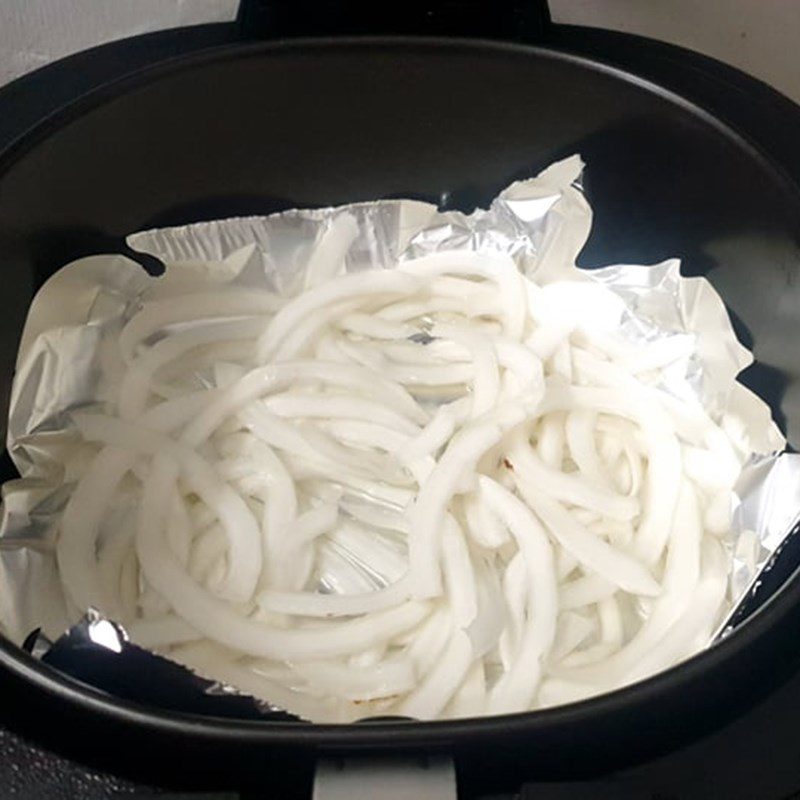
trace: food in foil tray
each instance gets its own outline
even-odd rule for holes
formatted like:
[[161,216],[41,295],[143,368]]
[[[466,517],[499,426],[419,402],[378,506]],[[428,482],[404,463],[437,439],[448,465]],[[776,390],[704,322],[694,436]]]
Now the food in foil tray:
[[[63,620],[70,624],[91,608],[123,625],[133,642],[311,721],[346,721],[387,714],[429,719],[528,711],[589,697],[624,686],[678,663],[709,645],[736,599],[732,579],[745,531],[732,525],[742,470],[784,448],[767,406],[734,380],[750,356],[736,341],[722,302],[704,279],[681,279],[677,264],[578,270],[573,262],[588,230],[590,212],[578,185],[581,163],[573,158],[505,191],[488,210],[466,215],[395,201],[196,225],[135,235],[130,244],[165,260],[166,275],[151,279],[133,262],[85,260],[65,269],[96,289],[81,318],[54,325],[45,304],[35,305],[23,343],[13,402],[10,447],[24,478],[7,491],[7,503],[27,480],[51,480],[55,509],[45,527],[53,561],[38,579],[63,588]],[[42,291],[58,297],[60,273]]]

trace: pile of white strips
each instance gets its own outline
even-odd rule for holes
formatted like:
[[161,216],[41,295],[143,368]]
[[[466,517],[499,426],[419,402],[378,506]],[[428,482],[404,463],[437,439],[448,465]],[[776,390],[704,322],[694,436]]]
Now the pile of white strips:
[[63,514],[57,548],[60,575],[75,612],[93,606],[126,625],[133,641],[313,721],[349,721],[378,713],[426,719],[515,712],[572,701],[619,687],[664,669],[706,646],[725,609],[729,556],[720,539],[730,527],[732,487],[749,453],[695,401],[681,400],[657,388],[663,371],[692,350],[692,336],[669,336],[649,345],[635,345],[593,321],[611,291],[589,280],[537,286],[506,255],[443,251],[382,269],[345,274],[323,240],[294,298],[230,286],[145,302],[122,329],[117,345],[126,366],[115,407],[73,415],[82,437],[96,446]]

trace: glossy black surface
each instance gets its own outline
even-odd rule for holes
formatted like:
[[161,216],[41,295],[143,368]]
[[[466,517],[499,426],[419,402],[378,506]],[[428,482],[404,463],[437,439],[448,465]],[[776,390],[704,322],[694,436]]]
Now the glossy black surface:
[[[8,157],[0,169],[0,246],[6,268],[0,371],[7,382],[19,327],[32,292],[53,270],[75,256],[119,249],[125,232],[152,225],[381,196],[420,196],[465,209],[485,201],[510,180],[534,172],[553,159],[579,150],[588,162],[587,189],[596,213],[596,229],[582,260],[587,264],[681,256],[690,274],[708,274],[740,319],[763,364],[748,375],[792,428],[800,423],[793,401],[799,364],[792,347],[798,329],[796,296],[800,202],[787,163],[770,151],[771,163],[712,118],[663,91],[588,62],[530,48],[474,43],[363,41],[266,45],[200,57],[107,92],[106,100],[84,102]],[[516,788],[526,778],[590,775],[661,750],[722,723],[768,687],[752,676],[769,672],[771,684],[786,676],[795,664],[800,592],[795,581],[735,637],[690,663],[632,689],[589,703],[542,714],[429,725],[356,726],[345,729],[204,722],[115,703],[56,678],[6,644],[0,650],[10,708],[27,707],[31,731],[65,749],[141,777],[223,785],[236,773],[248,782],[263,774],[277,775],[279,785],[301,792],[317,752],[334,748],[435,748],[455,753],[463,781],[474,790]],[[80,725],[82,737],[65,741],[64,733]],[[46,732],[35,722],[46,717],[57,722]],[[155,757],[168,749],[169,762]]]

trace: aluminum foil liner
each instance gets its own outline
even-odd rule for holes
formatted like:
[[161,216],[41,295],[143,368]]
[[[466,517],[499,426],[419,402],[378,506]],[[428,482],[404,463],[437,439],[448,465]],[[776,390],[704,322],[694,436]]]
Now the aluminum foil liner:
[[94,609],[90,611],[54,643],[38,630],[29,636],[24,647],[36,657],[74,679],[117,697],[179,712],[198,713],[216,717],[238,719],[297,720],[293,715],[268,707],[264,704],[254,705],[252,697],[227,689],[221,691],[217,683],[199,677],[185,667],[130,643],[123,628],[104,617]]
[[[781,453],[785,442],[771,419],[767,405],[733,379],[753,358],[736,340],[724,303],[707,280],[682,277],[675,259],[652,266],[617,265],[595,270],[579,270],[574,263],[589,234],[592,214],[581,189],[582,162],[577,155],[549,167],[537,177],[510,185],[488,207],[471,213],[441,212],[428,203],[400,200],[365,202],[334,208],[288,211],[266,217],[244,217],[136,233],[127,238],[132,249],[158,258],[166,265],[163,277],[150,277],[138,263],[119,255],[92,256],[69,264],[49,279],[33,299],[20,345],[7,432],[7,448],[22,478],[4,484],[0,536],[0,623],[6,636],[21,644],[34,628],[53,640],[73,625],[86,626],[85,609],[71,608],[62,593],[53,548],[60,514],[85,463],[74,451],[78,438],[69,414],[79,408],[100,404],[112,397],[119,369],[114,350],[116,333],[144,300],[225,284],[269,289],[286,295],[296,291],[311,249],[339,216],[350,215],[360,231],[347,253],[344,267],[350,272],[392,264],[443,248],[511,253],[522,270],[541,284],[570,279],[603,284],[619,298],[617,323],[632,342],[650,341],[672,337],[692,337],[691,355],[669,367],[661,388],[681,398],[697,398],[716,420],[744,431],[757,454],[745,468],[737,487],[736,511],[727,544],[733,554],[729,596],[732,608],[748,597],[760,574],[797,521],[800,504],[800,456]],[[60,643],[68,649],[83,639],[73,629]],[[721,626],[726,633],[743,615],[740,609]],[[378,576],[374,583],[384,583],[393,576]],[[70,447],[69,461],[61,456]]]

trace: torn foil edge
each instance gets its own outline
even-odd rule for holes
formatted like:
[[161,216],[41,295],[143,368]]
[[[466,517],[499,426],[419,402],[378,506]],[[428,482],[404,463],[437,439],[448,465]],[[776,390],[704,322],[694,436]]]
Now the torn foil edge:
[[676,259],[652,266],[616,265],[594,270],[577,269],[574,262],[589,235],[592,214],[581,187],[582,161],[576,156],[553,165],[532,179],[511,184],[488,207],[469,214],[439,211],[432,204],[407,200],[365,202],[332,208],[288,211],[264,217],[234,218],[141,232],[127,238],[132,249],[161,259],[167,267],[163,278],[150,278],[138,264],[120,255],[92,256],[67,265],[48,280],[33,300],[20,344],[6,443],[22,479],[4,484],[0,536],[0,620],[8,637],[19,643],[36,626],[53,638],[75,622],[77,610],[69,608],[58,581],[53,545],[58,519],[81,468],[80,460],[64,466],[58,454],[78,441],[69,413],[107,400],[114,377],[107,350],[114,336],[145,299],[175,295],[198,283],[266,288],[285,295],[294,293],[310,252],[331,224],[343,214],[355,219],[359,233],[344,259],[347,272],[379,267],[440,250],[476,250],[509,253],[525,273],[541,284],[570,280],[599,282],[623,301],[622,331],[631,341],[648,341],[665,336],[692,335],[696,347],[663,388],[683,397],[695,397],[717,421],[726,410],[738,417],[758,453],[745,467],[736,488],[737,500],[728,546],[733,558],[728,591],[733,608],[745,595],[793,525],[800,505],[800,456],[780,452],[784,442],[772,420],[767,405],[733,379],[753,358],[736,339],[723,301],[705,278],[681,278]]

